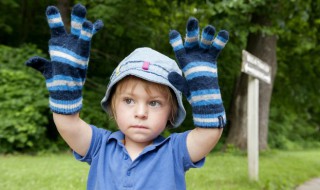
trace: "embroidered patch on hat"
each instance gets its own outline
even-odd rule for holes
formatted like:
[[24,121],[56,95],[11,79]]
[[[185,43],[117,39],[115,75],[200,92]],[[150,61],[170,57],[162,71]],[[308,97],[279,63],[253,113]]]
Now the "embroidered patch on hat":
[[150,62],[144,61],[142,67],[142,69],[147,70],[149,69]]

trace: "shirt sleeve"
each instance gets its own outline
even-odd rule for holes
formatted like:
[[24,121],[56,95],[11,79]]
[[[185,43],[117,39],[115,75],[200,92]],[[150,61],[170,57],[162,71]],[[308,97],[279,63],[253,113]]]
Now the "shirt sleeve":
[[178,160],[178,163],[182,164],[181,167],[183,167],[185,172],[191,168],[199,168],[203,166],[205,162],[205,157],[199,161],[194,163],[192,161],[189,154],[187,147],[187,137],[190,132],[190,130],[182,133],[176,133],[171,135],[172,141],[173,150],[175,155]]
[[82,156],[77,153],[78,152],[73,151],[73,154],[76,159],[83,162],[87,162],[90,166],[92,160],[98,153],[100,149],[101,145],[104,140],[102,139],[105,139],[109,137],[111,133],[111,132],[105,129],[99,128],[93,125],[90,125],[90,126],[92,130],[92,137],[91,141],[90,146],[85,156]]

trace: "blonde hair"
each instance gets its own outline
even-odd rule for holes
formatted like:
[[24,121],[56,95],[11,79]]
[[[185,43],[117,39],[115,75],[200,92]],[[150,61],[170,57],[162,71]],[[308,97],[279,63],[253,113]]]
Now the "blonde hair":
[[128,76],[120,80],[113,88],[111,92],[110,108],[111,110],[111,117],[114,118],[116,112],[115,107],[115,97],[117,97],[124,87],[125,89],[129,82],[134,83],[134,87],[130,90],[134,90],[135,86],[139,83],[142,83],[147,93],[150,95],[151,93],[150,87],[151,85],[156,88],[156,90],[162,93],[167,99],[171,108],[171,111],[169,119],[170,125],[167,124],[167,126],[173,126],[173,122],[175,119],[177,115],[178,107],[177,99],[172,89],[169,87],[165,85],[148,81],[131,75]]

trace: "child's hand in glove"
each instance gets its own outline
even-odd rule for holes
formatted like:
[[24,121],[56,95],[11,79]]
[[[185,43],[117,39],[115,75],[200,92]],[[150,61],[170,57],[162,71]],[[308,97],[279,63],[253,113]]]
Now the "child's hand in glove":
[[46,85],[48,89],[50,97],[49,100],[50,107],[53,112],[67,115],[76,113],[80,111],[82,107],[82,89],[85,82],[86,75],[89,59],[91,43],[91,39],[94,34],[103,27],[103,23],[100,19],[93,24],[85,19],[86,13],[86,8],[80,4],[76,4],[73,8],[71,16],[71,32],[69,35],[66,31],[59,11],[55,6],[48,6],[46,13],[47,18],[51,32],[51,38],[49,41],[49,52],[51,60],[47,60],[40,57],[33,57],[26,62],[26,65],[34,68],[42,73],[46,80]]
[[223,30],[219,32],[217,36],[214,39],[215,29],[213,26],[209,25],[204,28],[202,32],[201,39],[199,39],[199,30],[198,21],[194,18],[189,18],[187,25],[187,31],[184,44],[183,44],[180,33],[174,30],[170,32],[170,41],[176,56],[176,58],[185,76],[183,77],[177,73],[173,72],[169,74],[169,81],[186,96],[192,107],[193,117],[194,123],[196,127],[209,128],[222,128],[226,123],[226,117],[224,108],[218,83],[217,64],[217,59],[219,54],[226,44],[229,38],[228,32]]

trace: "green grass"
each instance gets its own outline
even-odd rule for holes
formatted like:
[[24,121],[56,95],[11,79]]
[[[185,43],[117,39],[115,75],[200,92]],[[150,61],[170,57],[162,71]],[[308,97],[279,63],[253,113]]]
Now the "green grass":
[[[314,177],[320,177],[320,150],[311,150],[307,151],[272,151],[260,154],[259,181],[255,182],[248,180],[247,159],[245,155],[237,153],[212,153],[207,157],[205,166],[200,169],[192,169],[187,172],[187,186],[189,190],[197,189],[202,190],[270,190],[293,189],[298,185]],[[85,189],[87,175],[89,168],[87,164],[75,161],[72,155],[68,153],[67,154],[47,155],[36,156],[20,155],[0,156],[0,190],[18,190],[22,189],[45,190],[51,190],[64,189],[68,190],[77,189]]]
[[260,155],[259,164],[259,182],[250,181],[248,177],[248,167],[247,158],[245,155],[233,154],[221,154],[223,153],[212,154],[207,158],[205,166],[201,169],[195,169],[187,174],[188,189],[212,190],[216,189],[221,190],[272,190],[290,190],[310,179],[316,177],[320,177],[320,150],[312,150],[308,151],[297,151],[293,152],[281,151],[271,151]]

